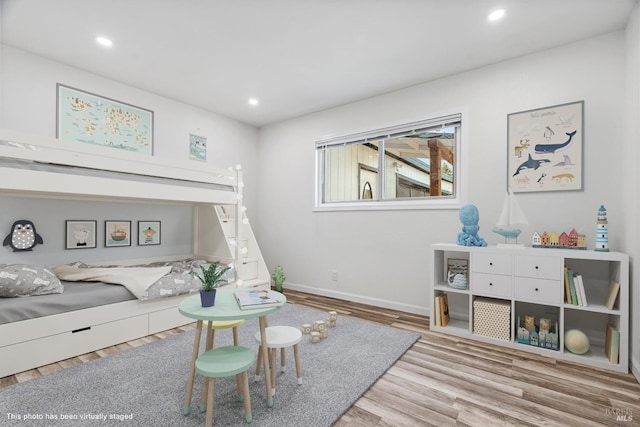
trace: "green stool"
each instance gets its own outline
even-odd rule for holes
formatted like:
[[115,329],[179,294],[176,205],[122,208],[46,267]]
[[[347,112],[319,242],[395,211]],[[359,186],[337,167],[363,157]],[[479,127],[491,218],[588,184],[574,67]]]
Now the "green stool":
[[[197,337],[194,342],[194,346],[191,364],[191,368],[187,386],[186,400],[183,410],[183,415],[189,415],[191,408],[191,402],[193,387],[195,379],[195,361],[198,355],[200,340],[200,335],[203,328],[207,330],[205,350],[210,350],[213,346],[216,329],[217,330],[233,328],[233,344],[237,346],[239,343],[237,327],[243,324],[245,320],[233,320],[231,321],[201,321],[202,325],[197,327],[196,334]],[[202,394],[201,408],[206,408],[206,395]],[[237,379],[238,394],[242,388],[240,378]]]
[[213,418],[213,405],[215,390],[215,378],[228,377],[234,375],[238,377],[243,386],[243,393],[239,396],[239,400],[244,400],[245,418],[247,423],[251,423],[252,419],[247,370],[254,365],[256,358],[256,353],[251,349],[241,346],[225,346],[206,351],[198,357],[195,363],[195,367],[197,372],[205,377],[205,381],[203,387],[203,395],[207,392],[206,419],[206,427],[212,426]]

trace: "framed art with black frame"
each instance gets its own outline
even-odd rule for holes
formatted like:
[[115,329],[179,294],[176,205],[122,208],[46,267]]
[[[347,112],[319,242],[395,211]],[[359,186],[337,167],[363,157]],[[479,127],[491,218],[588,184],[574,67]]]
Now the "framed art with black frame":
[[105,247],[131,246],[131,221],[124,220],[122,221],[115,221],[109,220],[105,222]]
[[138,245],[142,246],[147,245],[160,245],[161,241],[161,221],[138,221]]
[[97,237],[96,233],[97,227],[97,221],[93,220],[67,220],[65,223],[65,249],[82,249],[97,248]]

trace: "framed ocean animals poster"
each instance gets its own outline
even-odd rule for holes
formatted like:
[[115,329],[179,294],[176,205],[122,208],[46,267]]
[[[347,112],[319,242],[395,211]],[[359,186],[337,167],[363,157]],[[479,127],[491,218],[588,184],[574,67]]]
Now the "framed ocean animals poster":
[[161,239],[161,221],[138,221],[138,245],[160,245]]
[[518,192],[531,192],[577,190],[582,190],[583,178],[583,166],[584,100],[570,103],[514,113],[508,115],[507,191]]
[[60,139],[69,140],[98,145],[149,155],[153,155],[153,125],[154,115],[152,111],[57,83],[57,110],[56,137]]
[[131,246],[131,221],[105,221],[105,247]]
[[93,220],[67,220],[65,226],[65,249],[81,249],[96,248],[97,237],[96,234],[96,227],[97,221]]

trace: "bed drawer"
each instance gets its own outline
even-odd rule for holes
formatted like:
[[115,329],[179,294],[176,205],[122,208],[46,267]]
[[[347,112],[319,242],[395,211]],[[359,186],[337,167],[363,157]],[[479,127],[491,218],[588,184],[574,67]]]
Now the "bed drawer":
[[68,312],[55,315],[42,317],[0,325],[0,345],[18,344],[25,341],[41,339],[49,336],[67,333],[71,330],[99,324],[103,324],[144,314],[141,310],[142,306],[139,301],[127,301],[119,303]]
[[142,337],[147,335],[148,329],[148,315],[141,315],[106,323],[87,327],[78,324],[78,330],[48,336],[39,339],[22,342],[17,344],[0,347],[0,377],[6,376],[52,363],[72,357]]
[[194,322],[194,320],[186,317],[179,313],[179,311],[177,307],[170,308],[149,313],[149,334],[153,334],[188,324]]

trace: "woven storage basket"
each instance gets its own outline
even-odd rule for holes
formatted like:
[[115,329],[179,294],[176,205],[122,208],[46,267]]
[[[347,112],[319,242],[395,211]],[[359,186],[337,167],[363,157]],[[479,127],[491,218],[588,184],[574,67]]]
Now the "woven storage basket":
[[511,302],[509,301],[478,297],[473,300],[473,332],[476,334],[507,341],[511,341]]

